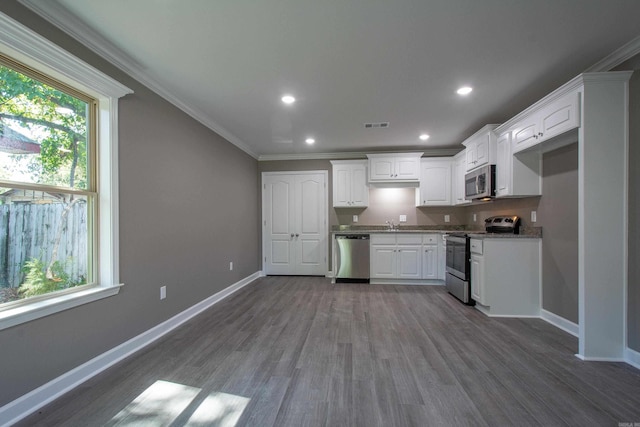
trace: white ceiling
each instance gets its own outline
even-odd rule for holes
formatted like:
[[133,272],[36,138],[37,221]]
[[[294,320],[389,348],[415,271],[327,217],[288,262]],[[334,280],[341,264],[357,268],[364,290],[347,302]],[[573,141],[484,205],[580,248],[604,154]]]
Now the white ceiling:
[[[640,0],[190,0],[23,0],[28,4],[48,10],[45,16],[105,54],[186,111],[252,155],[314,155],[334,152],[448,148],[454,147],[485,124],[503,122],[639,35]],[[364,122],[390,121],[389,129],[365,130]],[[474,87],[473,93],[464,99],[454,92],[463,83]],[[292,93],[298,100],[293,106],[284,106],[279,99],[285,93]],[[318,141],[312,146],[305,144],[304,139],[311,134]],[[426,143],[417,138],[424,131],[432,136]]]

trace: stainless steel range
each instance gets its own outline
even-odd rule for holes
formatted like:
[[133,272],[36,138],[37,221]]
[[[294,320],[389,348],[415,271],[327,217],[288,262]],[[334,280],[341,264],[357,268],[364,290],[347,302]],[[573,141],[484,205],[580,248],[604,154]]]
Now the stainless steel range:
[[[470,240],[469,233],[456,233],[445,236],[446,244],[446,273],[445,282],[447,290],[465,304],[474,305],[475,301],[471,298],[470,285]],[[518,216],[493,216],[485,220],[485,233],[496,233],[519,234],[520,220]],[[479,230],[470,234],[483,233]]]

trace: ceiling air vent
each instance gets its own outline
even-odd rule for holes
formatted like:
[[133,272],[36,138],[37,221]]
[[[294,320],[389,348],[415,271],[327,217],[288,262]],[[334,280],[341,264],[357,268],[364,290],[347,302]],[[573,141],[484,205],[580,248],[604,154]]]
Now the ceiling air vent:
[[377,123],[365,123],[364,126],[366,129],[379,128],[385,128],[389,127],[389,122],[381,122]]

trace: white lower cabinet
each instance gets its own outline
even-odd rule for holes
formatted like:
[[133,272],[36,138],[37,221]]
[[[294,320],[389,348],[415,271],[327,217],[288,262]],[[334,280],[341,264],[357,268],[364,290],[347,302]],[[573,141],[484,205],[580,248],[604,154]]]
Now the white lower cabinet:
[[438,234],[423,234],[422,259],[422,278],[432,280],[443,279],[445,267],[444,262],[444,256],[445,252],[442,244],[443,242],[442,235]]
[[444,275],[444,251],[442,247],[442,235],[433,233],[429,234],[415,233],[408,234],[396,233],[387,233],[383,234],[372,234],[370,242],[371,246],[370,255],[370,276],[372,283],[413,283],[410,281],[431,280],[442,280]]
[[484,284],[484,256],[476,254],[471,254],[470,269],[471,267],[471,293],[472,297],[476,302],[481,304],[486,305],[486,302],[484,298]]
[[425,279],[434,279],[434,280],[439,278],[438,265],[438,249],[437,245],[423,245],[422,262],[423,271],[422,278]]
[[402,279],[422,279],[422,272],[421,245],[417,244],[412,245],[398,245],[396,254],[397,264],[397,278]]
[[471,239],[471,291],[472,297],[476,302],[476,308],[489,316],[539,316],[541,304],[540,299],[540,249],[541,241],[537,238],[486,238],[484,239]]
[[371,278],[396,278],[396,245],[376,244],[372,242],[371,249]]

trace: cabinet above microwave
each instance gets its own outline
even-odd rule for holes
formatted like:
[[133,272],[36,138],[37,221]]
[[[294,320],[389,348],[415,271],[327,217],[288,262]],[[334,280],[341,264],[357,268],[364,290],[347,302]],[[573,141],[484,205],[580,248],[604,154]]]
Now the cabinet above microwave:
[[418,152],[416,153],[403,153],[391,154],[387,153],[381,154],[367,154],[369,161],[369,182],[374,183],[388,183],[392,182],[399,183],[413,183],[418,184],[420,179],[420,159],[423,153]]

